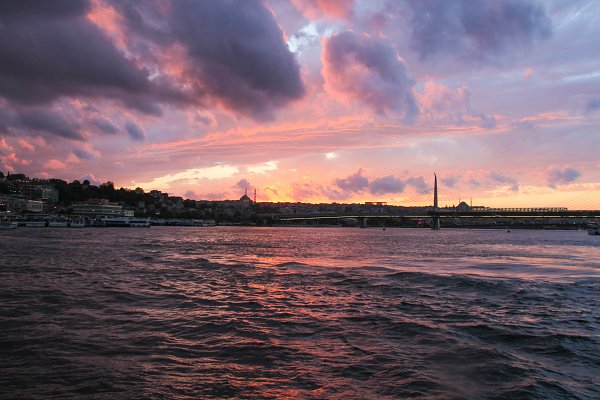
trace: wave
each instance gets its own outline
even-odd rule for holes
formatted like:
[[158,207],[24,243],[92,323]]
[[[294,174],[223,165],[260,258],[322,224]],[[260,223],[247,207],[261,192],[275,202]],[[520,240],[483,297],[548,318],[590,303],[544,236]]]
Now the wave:
[[[0,398],[435,398],[599,398],[600,394],[596,379],[600,375],[598,299],[600,279],[592,275],[566,281],[506,275],[517,267],[513,259],[499,265],[482,260],[481,270],[502,270],[504,275],[469,273],[479,259],[470,259],[467,271],[453,268],[459,258],[449,258],[427,270],[418,256],[393,264],[393,257],[346,259],[338,250],[322,259],[310,247],[297,251],[282,239],[253,247],[256,253],[286,249],[290,254],[277,253],[271,258],[245,255],[252,247],[225,244],[247,240],[241,236],[220,243],[229,253],[208,252],[201,239],[213,246],[224,233],[197,230],[203,235],[217,235],[209,239],[170,237],[160,242],[149,229],[113,238],[102,229],[95,235],[76,233],[64,240],[52,233],[54,244],[42,252],[29,250],[36,239],[25,234],[7,247],[0,263],[0,350],[4,373],[0,375]],[[340,230],[318,230],[319,235],[341,235]],[[289,235],[306,235],[307,229]],[[172,235],[168,229],[157,234]]]

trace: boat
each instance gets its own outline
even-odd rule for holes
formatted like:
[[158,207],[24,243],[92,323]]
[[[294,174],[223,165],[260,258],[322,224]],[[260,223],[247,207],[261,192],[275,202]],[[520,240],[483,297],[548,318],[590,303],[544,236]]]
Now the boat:
[[0,221],[0,228],[1,230],[8,229],[16,229],[18,225],[16,221],[5,220],[1,220],[3,221]]
[[107,217],[102,220],[105,227],[150,227],[150,219],[145,218],[125,217]]
[[597,223],[592,223],[588,225],[588,229],[587,230],[589,235],[600,235],[600,225]]
[[41,219],[32,219],[30,220],[26,220],[25,225],[27,227],[45,227],[47,226],[47,222],[45,220]]
[[102,219],[103,225],[106,227],[128,227],[130,226],[128,217],[106,217]]
[[86,222],[85,219],[81,218],[74,218],[69,221],[69,227],[74,228],[83,228],[86,226]]
[[132,227],[150,227],[151,225],[150,219],[146,218],[134,218],[130,217],[129,220],[129,226]]
[[48,221],[48,227],[68,227],[69,225],[69,221],[64,217],[57,217],[53,218]]

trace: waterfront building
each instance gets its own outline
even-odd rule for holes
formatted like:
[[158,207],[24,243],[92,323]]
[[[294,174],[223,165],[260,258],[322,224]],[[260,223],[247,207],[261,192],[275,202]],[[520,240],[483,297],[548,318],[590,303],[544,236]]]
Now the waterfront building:
[[73,214],[92,217],[99,216],[123,216],[123,208],[120,204],[112,203],[105,201],[103,202],[90,202],[74,204],[73,207]]
[[36,200],[30,200],[20,196],[7,195],[0,197],[0,210],[15,213],[40,213],[44,211],[44,202]]

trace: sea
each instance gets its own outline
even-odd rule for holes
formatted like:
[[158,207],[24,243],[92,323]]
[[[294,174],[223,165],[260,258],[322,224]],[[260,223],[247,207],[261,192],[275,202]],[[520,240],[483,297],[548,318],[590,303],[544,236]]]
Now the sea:
[[600,399],[600,236],[589,236],[585,231],[417,229],[286,227],[156,227],[148,228],[21,228],[0,232],[0,399],[531,399]]

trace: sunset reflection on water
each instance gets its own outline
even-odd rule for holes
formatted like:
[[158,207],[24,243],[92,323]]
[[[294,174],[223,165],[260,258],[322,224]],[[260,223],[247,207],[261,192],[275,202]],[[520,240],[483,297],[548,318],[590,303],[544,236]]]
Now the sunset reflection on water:
[[598,306],[600,251],[593,238],[578,232],[522,232],[431,230],[308,228],[154,228],[146,230],[106,229],[68,232],[21,230],[12,239],[11,246],[2,246],[5,257],[0,268],[2,312],[2,357],[11,374],[0,376],[0,397],[32,398],[51,391],[58,397],[77,397],[99,393],[125,398],[380,398],[597,397],[596,376],[600,375]]

